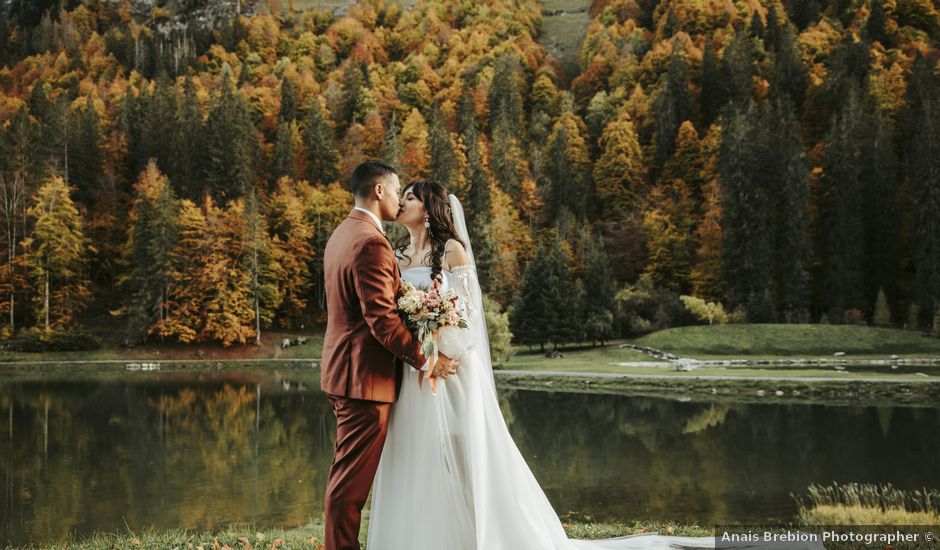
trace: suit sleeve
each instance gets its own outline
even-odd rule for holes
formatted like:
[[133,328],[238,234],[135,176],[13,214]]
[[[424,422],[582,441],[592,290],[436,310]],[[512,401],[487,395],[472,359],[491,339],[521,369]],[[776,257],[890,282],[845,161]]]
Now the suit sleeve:
[[393,291],[397,274],[394,258],[387,249],[389,244],[382,238],[373,238],[365,242],[356,255],[354,262],[354,278],[363,316],[374,338],[391,352],[416,368],[420,368],[427,360],[420,352],[421,344],[407,328],[398,313],[396,297]]

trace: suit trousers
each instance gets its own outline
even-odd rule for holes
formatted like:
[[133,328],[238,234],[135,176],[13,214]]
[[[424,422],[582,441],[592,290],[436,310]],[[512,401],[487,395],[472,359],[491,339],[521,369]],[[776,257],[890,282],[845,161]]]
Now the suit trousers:
[[328,478],[324,504],[325,526],[325,550],[360,550],[358,539],[361,520],[361,514],[373,482],[387,433],[391,404],[350,398],[328,394],[328,398],[337,420],[336,444]]

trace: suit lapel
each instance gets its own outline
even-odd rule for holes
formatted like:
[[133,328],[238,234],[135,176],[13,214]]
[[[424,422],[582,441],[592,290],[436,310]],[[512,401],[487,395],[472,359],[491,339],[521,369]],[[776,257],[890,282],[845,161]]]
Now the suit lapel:
[[[381,231],[375,224],[374,220],[367,214],[358,210],[353,209],[348,215],[347,218],[366,223],[371,229],[371,230],[384,237],[394,255],[394,250],[387,234]],[[401,272],[397,260],[394,261],[396,269],[397,276],[396,287],[401,279]]]

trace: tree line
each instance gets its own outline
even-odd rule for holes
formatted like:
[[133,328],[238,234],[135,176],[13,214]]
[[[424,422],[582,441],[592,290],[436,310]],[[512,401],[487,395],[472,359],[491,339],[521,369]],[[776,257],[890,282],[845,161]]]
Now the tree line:
[[580,74],[568,76],[537,42],[541,11],[534,0],[487,10],[470,2],[423,0],[408,11],[380,0],[359,1],[345,14],[280,12],[232,19],[220,27],[161,30],[162,11],[137,21],[126,3],[85,0],[66,9],[14,14],[0,27],[4,66],[0,73],[0,175],[7,256],[0,282],[8,327],[69,325],[97,311],[127,317],[128,339],[253,341],[264,327],[301,327],[323,322],[322,250],[331,229],[352,205],[341,183],[358,161],[378,157],[398,165],[403,181],[428,176],[448,186],[464,202],[484,290],[508,315],[517,343],[538,344],[604,340],[694,321],[679,297],[689,295],[715,302],[751,322],[874,322],[881,301],[880,321],[920,328],[930,327],[940,304],[940,183],[936,167],[938,13],[925,1],[844,3],[792,0],[733,7],[717,2],[596,0],[579,56]]

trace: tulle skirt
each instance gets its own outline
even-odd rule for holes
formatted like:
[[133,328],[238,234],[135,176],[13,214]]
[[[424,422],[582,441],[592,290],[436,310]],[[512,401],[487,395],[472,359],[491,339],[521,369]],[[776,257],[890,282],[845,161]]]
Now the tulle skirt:
[[671,548],[711,548],[715,546],[713,537],[681,537],[650,534],[592,541],[568,540],[559,519],[512,439],[500,410],[491,375],[474,350],[462,355],[459,373],[438,384],[437,396],[432,394],[426,382],[420,389],[417,380],[422,374],[410,367],[406,369],[399,399],[392,407],[388,434],[373,486],[367,545],[367,550],[617,550]]

